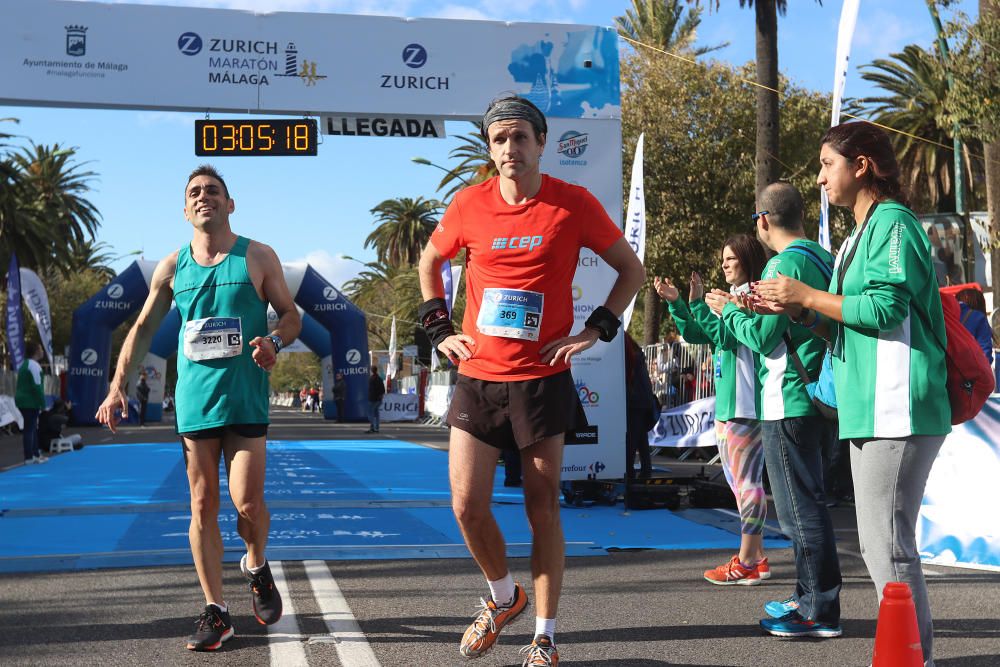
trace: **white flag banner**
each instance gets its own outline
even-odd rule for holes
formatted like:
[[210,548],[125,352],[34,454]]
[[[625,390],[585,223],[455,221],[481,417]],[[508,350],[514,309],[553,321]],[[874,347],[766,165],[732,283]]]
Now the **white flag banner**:
[[44,285],[37,274],[31,270],[23,267],[19,269],[22,297],[33,317],[37,327],[45,353],[50,363],[53,361],[52,340],[52,327],[49,303]]
[[460,281],[462,272],[462,265],[450,266],[451,278],[451,299],[449,305],[449,315],[450,315],[458,298]]
[[[831,126],[839,125],[843,98],[849,65],[850,51],[860,5],[860,0],[844,0],[841,13],[836,54],[831,119]],[[829,251],[831,247],[831,242],[829,224],[829,202],[825,190],[821,188],[821,205],[818,243]]]
[[711,396],[662,411],[658,422],[648,434],[649,445],[653,447],[673,447],[677,448],[708,447],[716,445],[715,422],[715,397]]
[[397,339],[396,318],[393,316],[391,327],[387,367],[387,380],[394,378],[396,373],[396,355]]
[[[637,144],[632,167],[631,181],[626,220],[625,237],[628,242],[639,258],[640,262],[644,262],[646,224],[643,185],[643,156],[644,134],[640,134]],[[634,296],[623,314],[622,319],[623,330],[627,330],[634,309],[636,297]]]

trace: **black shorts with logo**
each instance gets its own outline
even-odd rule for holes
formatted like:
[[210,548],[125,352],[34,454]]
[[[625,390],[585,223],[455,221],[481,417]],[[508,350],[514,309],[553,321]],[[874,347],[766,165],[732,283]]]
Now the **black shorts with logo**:
[[217,427],[182,433],[178,433],[181,437],[194,440],[221,439],[228,430],[241,437],[248,438],[257,438],[266,436],[269,424],[265,423],[252,423],[250,424],[229,424]]
[[515,445],[522,449],[548,437],[585,427],[587,420],[571,372],[567,371],[542,378],[507,382],[487,381],[459,375],[448,412],[447,423],[492,446],[502,449]]

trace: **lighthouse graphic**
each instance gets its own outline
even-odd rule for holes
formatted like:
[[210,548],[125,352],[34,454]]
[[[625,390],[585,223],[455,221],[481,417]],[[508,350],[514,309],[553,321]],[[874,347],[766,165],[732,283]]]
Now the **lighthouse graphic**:
[[300,68],[299,59],[299,53],[295,43],[289,42],[286,47],[284,52],[285,56],[285,64],[283,73],[276,75],[280,77],[294,77],[299,78],[304,82],[306,86],[314,86],[318,80],[328,78],[324,75],[317,74],[317,62],[303,59]]

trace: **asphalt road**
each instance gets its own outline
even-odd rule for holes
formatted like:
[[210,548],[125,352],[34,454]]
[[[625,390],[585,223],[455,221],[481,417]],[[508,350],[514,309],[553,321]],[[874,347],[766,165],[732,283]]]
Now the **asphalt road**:
[[[293,613],[268,630],[252,618],[249,596],[236,565],[227,565],[225,587],[238,637],[214,655],[187,652],[182,644],[203,604],[193,567],[157,567],[53,573],[0,575],[0,665],[344,665],[420,666],[465,664],[457,651],[458,641],[486,587],[472,560],[284,561],[280,566]],[[842,598],[844,637],[832,640],[782,640],[762,635],[756,626],[765,600],[786,597],[793,587],[791,550],[771,551],[773,579],[758,587],[715,587],[703,581],[700,572],[729,558],[730,551],[638,551],[569,559],[556,637],[562,665],[743,665],[755,667],[798,665],[867,665],[871,658],[877,609],[874,590],[858,554],[852,507],[833,509],[845,581]],[[939,667],[1000,665],[1000,574],[927,566],[936,626],[936,663]],[[290,439],[357,439],[366,425],[334,425],[308,415],[278,410],[271,437]],[[476,665],[520,665],[517,649],[531,640],[534,614],[530,605],[525,615],[506,629],[497,647]],[[385,424],[382,436],[446,448],[447,431],[440,428]],[[151,442],[175,439],[171,426],[127,427],[114,442]],[[11,437],[0,439],[0,465],[20,459],[20,443]],[[68,429],[82,433],[90,446],[111,441],[109,434],[95,429]],[[510,561],[516,580],[529,579],[529,563],[524,559]]]

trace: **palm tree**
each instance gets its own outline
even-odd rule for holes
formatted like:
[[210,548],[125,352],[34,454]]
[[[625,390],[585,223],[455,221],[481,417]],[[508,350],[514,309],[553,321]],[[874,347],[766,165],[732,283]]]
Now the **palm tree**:
[[[952,185],[953,162],[952,139],[950,127],[940,125],[936,119],[944,117],[948,90],[947,75],[938,55],[911,43],[900,53],[891,54],[890,59],[878,59],[861,68],[862,77],[885,91],[887,95],[856,100],[852,106],[860,110],[877,122],[901,131],[891,135],[905,180],[911,190],[926,195],[925,204],[941,212],[954,211],[955,194]],[[966,166],[969,174],[974,166],[966,153]],[[978,147],[974,144],[968,147],[978,153]]]
[[376,216],[377,228],[365,239],[364,248],[374,247],[379,262],[395,267],[415,266],[424,247],[435,229],[442,206],[441,201],[420,197],[415,199],[407,198],[387,199],[370,210]]
[[64,276],[68,277],[88,269],[93,271],[102,278],[109,281],[115,277],[116,273],[110,264],[118,258],[110,252],[112,248],[103,242],[96,242],[92,240],[87,240],[81,243],[71,242],[68,255],[64,263],[57,267]]
[[697,6],[689,10],[686,16],[682,17],[684,9],[680,0],[632,0],[632,9],[627,9],[624,16],[615,17],[618,34],[634,41],[666,50],[671,50],[695,56],[699,56],[728,46],[728,42],[713,46],[693,47],[697,37],[697,28],[701,21],[702,8]]
[[39,270],[66,263],[72,255],[72,247],[91,240],[99,226],[100,215],[95,206],[83,196],[91,189],[89,184],[96,174],[89,171],[81,171],[83,164],[73,164],[74,149],[63,149],[57,144],[50,146],[32,144],[9,156],[10,163],[17,173],[12,194],[19,212],[17,223],[3,226],[4,251],[16,251],[23,264]]
[[450,158],[460,160],[459,164],[443,177],[437,188],[438,192],[451,185],[441,200],[448,202],[454,194],[465,187],[483,182],[497,174],[495,163],[491,159],[486,141],[478,130],[478,124],[473,123],[477,131],[461,136],[461,143],[448,154]]

